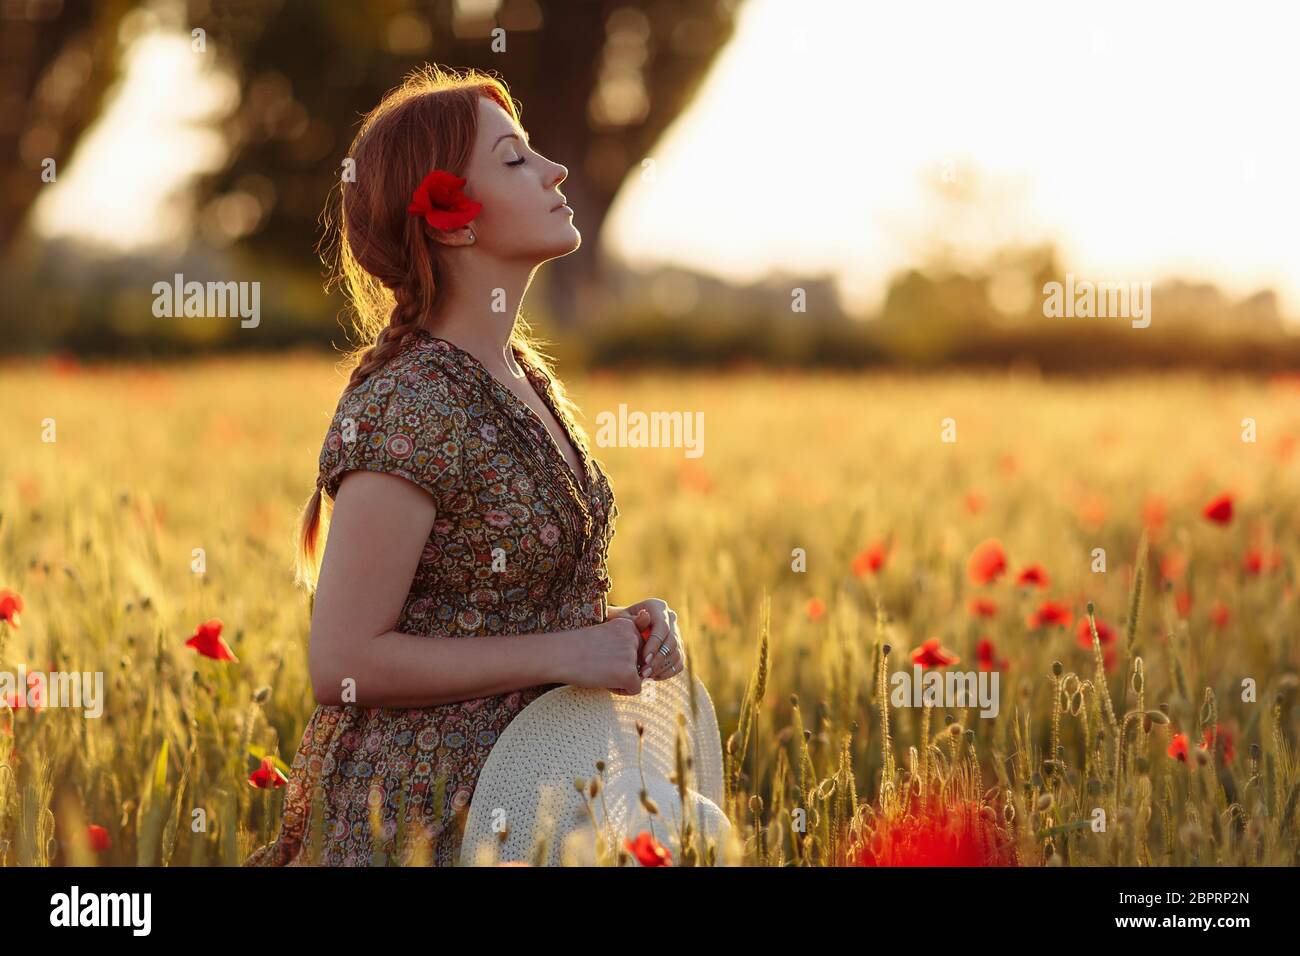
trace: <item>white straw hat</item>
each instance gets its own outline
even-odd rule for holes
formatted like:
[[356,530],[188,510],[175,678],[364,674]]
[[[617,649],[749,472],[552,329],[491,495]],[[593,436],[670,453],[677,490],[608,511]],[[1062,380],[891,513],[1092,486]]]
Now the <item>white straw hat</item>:
[[[647,831],[672,854],[672,866],[681,864],[682,801],[670,774],[675,773],[678,714],[683,714],[682,736],[685,756],[689,759],[687,799],[699,864],[704,865],[703,851],[711,839],[716,845],[715,865],[727,865],[732,858],[731,825],[723,810],[722,754],[715,710],[702,682],[683,671],[668,680],[644,680],[640,695],[621,695],[608,690],[567,685],[545,693],[520,711],[496,741],[481,771],[469,807],[460,853],[461,865],[490,865],[506,862],[593,865],[597,862],[592,817],[604,831],[607,849],[615,858],[625,839]],[[602,776],[602,791],[593,799],[575,789],[576,778],[588,783]],[[640,801],[644,772],[644,789],[659,811],[652,817]],[[637,723],[645,727],[639,767]],[[545,841],[546,856],[537,858],[537,844]],[[595,767],[598,760],[605,762],[603,775]]]

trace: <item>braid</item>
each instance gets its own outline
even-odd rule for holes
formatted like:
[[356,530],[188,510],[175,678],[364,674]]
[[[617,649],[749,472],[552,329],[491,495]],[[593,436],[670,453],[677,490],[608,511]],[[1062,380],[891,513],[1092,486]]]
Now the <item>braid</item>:
[[418,327],[422,311],[407,283],[399,283],[391,287],[395,302],[388,325],[379,332],[373,345],[363,353],[346,386],[347,390],[354,388],[373,372],[380,368],[398,351],[408,335]]

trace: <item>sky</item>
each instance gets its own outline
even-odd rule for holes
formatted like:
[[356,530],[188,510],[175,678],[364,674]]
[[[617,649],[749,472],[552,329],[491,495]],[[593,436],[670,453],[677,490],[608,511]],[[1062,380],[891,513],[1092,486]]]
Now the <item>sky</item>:
[[187,33],[148,30],[140,17],[122,78],[108,98],[105,110],[83,136],[65,170],[58,170],[55,188],[42,193],[33,211],[35,229],[48,236],[75,236],[110,247],[129,249],[182,245],[191,232],[191,210],[175,199],[195,173],[218,166],[225,152],[221,136],[204,122],[232,108],[239,93],[230,78],[204,69],[205,61],[193,54]]
[[[1075,274],[1110,281],[1188,276],[1211,279],[1235,296],[1274,286],[1287,316],[1300,316],[1300,124],[1296,122],[1300,59],[1295,53],[1300,5],[1254,3],[864,3],[823,0],[753,0],[744,7],[734,42],[719,58],[692,108],[675,123],[654,157],[653,176],[633,175],[612,211],[608,238],[614,250],[637,263],[671,262],[751,279],[773,268],[835,274],[850,305],[866,310],[878,302],[888,275],[912,262],[927,235],[938,234],[969,249],[973,261],[994,243],[1051,239]],[[953,223],[942,218],[933,185],[946,177],[955,185],[989,184],[981,213]]]
[[[715,62],[696,99],[620,191],[602,239],[635,266],[680,265],[744,282],[773,270],[835,277],[848,308],[864,312],[877,305],[891,274],[916,262],[938,235],[974,264],[998,244],[1051,240],[1075,276],[1104,281],[1154,281],[1176,276],[1211,280],[1238,297],[1272,286],[1287,316],[1300,318],[1300,126],[1294,118],[1300,59],[1294,53],[1300,5],[1261,3],[868,3],[851,0],[746,0],[733,41]],[[189,120],[219,114],[234,94],[229,81],[203,70],[185,35],[140,32],[120,91],[36,209],[36,227],[47,235],[79,234],[130,248],[149,241],[180,242],[188,232],[187,211],[172,195],[195,170],[220,161],[220,139]],[[945,189],[983,197],[958,218],[939,199]]]

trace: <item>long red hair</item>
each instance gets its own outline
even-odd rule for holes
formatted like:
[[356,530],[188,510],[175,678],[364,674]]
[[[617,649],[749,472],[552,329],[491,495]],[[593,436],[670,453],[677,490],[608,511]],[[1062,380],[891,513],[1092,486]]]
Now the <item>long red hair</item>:
[[[429,171],[438,167],[463,176],[476,137],[479,97],[491,98],[518,123],[520,114],[503,80],[473,69],[460,72],[427,65],[410,75],[365,117],[347,153],[356,176],[342,176],[323,217],[326,233],[320,250],[331,274],[326,288],[343,287],[355,332],[362,344],[347,356],[354,367],[344,391],[353,388],[386,363],[433,308],[441,283],[441,258],[445,249],[428,235],[422,220],[407,213],[410,196]],[[296,562],[297,581],[314,591],[321,561],[320,546],[332,506],[318,484],[303,508]],[[575,410],[522,315],[517,316],[510,340],[553,381],[553,392],[565,410]]]

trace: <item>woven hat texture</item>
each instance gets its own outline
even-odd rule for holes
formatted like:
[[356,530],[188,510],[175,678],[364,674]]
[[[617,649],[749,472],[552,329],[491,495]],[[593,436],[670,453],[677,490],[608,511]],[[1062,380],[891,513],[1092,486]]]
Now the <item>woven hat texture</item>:
[[[718,727],[712,702],[702,682],[683,671],[668,680],[643,682],[640,695],[621,695],[608,690],[567,685],[545,693],[520,711],[497,739],[481,772],[470,804],[460,854],[461,865],[491,865],[502,862],[541,862],[546,865],[595,864],[595,834],[591,816],[618,845],[646,830],[680,860],[678,831],[684,809],[676,785],[668,778],[676,769],[677,714],[684,714],[683,741],[692,764],[688,771],[688,803],[698,832],[722,846],[731,830],[723,809],[722,757]],[[576,790],[574,781],[598,777],[597,759],[605,762],[603,790],[588,807],[586,796]],[[653,819],[640,802],[643,772],[645,789],[659,810]],[[636,723],[644,725],[642,757],[638,767]],[[544,839],[547,850],[544,860],[535,860],[535,846]]]

